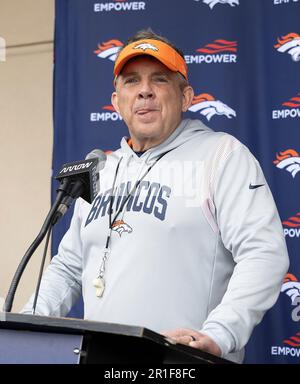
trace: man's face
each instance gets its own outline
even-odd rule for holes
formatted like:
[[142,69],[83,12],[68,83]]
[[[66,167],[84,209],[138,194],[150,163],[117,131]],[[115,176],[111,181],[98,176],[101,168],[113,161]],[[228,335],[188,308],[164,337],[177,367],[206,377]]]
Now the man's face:
[[144,150],[150,148],[159,144],[163,141],[174,131],[181,121],[181,116],[182,112],[187,110],[193,98],[193,92],[191,87],[187,86],[184,90],[180,89],[180,82],[179,75],[171,71],[156,59],[146,56],[142,56],[130,60],[124,67],[117,80],[116,89],[112,96],[112,103],[115,108],[120,114],[128,127],[133,143],[133,149],[138,150]]

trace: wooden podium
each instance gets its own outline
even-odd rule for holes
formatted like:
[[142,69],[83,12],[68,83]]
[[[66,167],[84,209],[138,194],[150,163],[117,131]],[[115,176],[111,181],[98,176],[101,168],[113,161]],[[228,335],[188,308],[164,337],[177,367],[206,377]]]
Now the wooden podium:
[[207,353],[179,344],[174,344],[169,340],[147,328],[74,319],[26,315],[1,312],[0,317],[0,364],[121,364],[225,364],[230,362]]

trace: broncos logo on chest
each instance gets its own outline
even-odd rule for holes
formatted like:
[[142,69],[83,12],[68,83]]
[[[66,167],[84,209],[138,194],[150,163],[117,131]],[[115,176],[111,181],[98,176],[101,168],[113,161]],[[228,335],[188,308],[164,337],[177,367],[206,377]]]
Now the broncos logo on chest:
[[117,232],[119,234],[120,238],[121,236],[124,232],[131,233],[133,231],[131,226],[126,223],[122,220],[116,220],[112,225],[112,230]]

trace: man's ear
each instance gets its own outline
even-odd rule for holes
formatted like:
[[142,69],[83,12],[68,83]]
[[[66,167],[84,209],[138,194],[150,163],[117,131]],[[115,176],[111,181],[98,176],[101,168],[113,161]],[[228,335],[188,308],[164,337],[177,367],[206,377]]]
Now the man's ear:
[[118,98],[117,93],[115,90],[112,94],[111,98],[111,102],[115,110],[119,113],[120,113],[118,105]]
[[194,91],[192,87],[188,85],[188,86],[185,87],[183,91],[183,97],[182,108],[182,112],[186,112],[191,105],[194,97]]

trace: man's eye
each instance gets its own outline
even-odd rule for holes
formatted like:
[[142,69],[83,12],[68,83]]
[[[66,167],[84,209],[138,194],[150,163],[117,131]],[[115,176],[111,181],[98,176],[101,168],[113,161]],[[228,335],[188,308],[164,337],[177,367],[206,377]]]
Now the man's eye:
[[128,78],[126,79],[125,79],[124,83],[127,84],[129,84],[137,82],[137,78]]
[[168,81],[169,80],[165,77],[163,76],[159,76],[154,78],[155,81],[164,83]]

